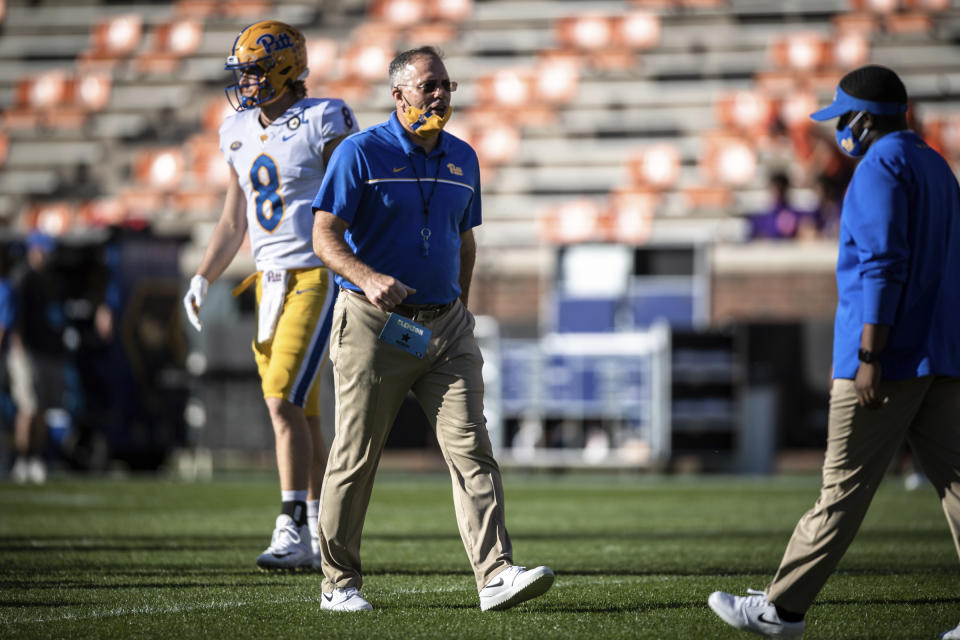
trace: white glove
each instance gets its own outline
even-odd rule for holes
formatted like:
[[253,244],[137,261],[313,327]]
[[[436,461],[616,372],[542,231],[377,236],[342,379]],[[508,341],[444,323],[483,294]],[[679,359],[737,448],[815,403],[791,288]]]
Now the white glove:
[[197,274],[192,277],[188,291],[184,298],[184,305],[188,319],[198,332],[202,330],[202,325],[198,316],[199,309],[202,305],[209,286],[208,280],[204,276]]

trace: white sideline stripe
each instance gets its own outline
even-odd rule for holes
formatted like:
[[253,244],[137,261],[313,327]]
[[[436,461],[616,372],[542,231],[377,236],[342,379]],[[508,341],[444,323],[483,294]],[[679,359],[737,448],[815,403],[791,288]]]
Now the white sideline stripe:
[[[76,620],[89,620],[131,615],[163,615],[206,610],[235,608],[261,604],[282,604],[315,602],[319,605],[319,597],[294,597],[290,598],[269,600],[256,599],[222,602],[216,602],[158,607],[143,606],[111,609],[98,612],[84,613],[64,612],[62,615],[0,620],[0,627],[19,624],[37,624]],[[617,578],[611,579],[601,577],[572,580],[568,582],[555,585],[554,589],[578,587],[587,584],[621,584],[651,579],[655,576],[637,576],[636,579]],[[422,589],[418,588],[390,590],[380,596],[386,598],[393,595],[422,594],[449,592],[473,592],[473,587],[444,587],[442,588]]]

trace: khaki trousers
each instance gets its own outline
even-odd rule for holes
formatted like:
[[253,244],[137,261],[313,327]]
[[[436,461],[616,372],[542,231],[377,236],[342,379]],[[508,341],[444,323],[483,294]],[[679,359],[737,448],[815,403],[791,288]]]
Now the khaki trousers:
[[505,527],[501,473],[493,456],[483,414],[482,358],[473,334],[474,318],[459,301],[439,318],[421,323],[433,332],[423,360],[377,340],[388,316],[360,296],[343,291],[335,304],[330,349],[336,397],[336,432],[331,447],[321,495],[320,534],[324,576],[323,590],[362,586],[360,552],[361,534],[378,464],[391,425],[407,393],[412,390],[433,427],[452,479],[454,504],[460,534],[475,575],[478,591],[493,577],[512,563],[512,546]]
[[879,411],[857,406],[853,380],[835,380],[831,391],[827,449],[823,469],[822,489],[815,506],[802,517],[795,529],[776,574],[766,590],[768,600],[791,612],[805,613],[837,565],[858,531],[870,503],[887,469],[906,437],[923,469],[939,495],[958,554],[960,550],[960,378],[926,376],[921,378],[881,383],[880,394],[890,399]]

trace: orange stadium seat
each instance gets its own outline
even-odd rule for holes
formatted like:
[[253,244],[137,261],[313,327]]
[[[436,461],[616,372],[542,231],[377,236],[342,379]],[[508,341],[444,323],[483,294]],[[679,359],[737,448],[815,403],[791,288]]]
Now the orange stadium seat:
[[171,22],[161,24],[153,29],[150,49],[139,55],[136,60],[136,67],[138,71],[148,73],[172,73],[178,69],[183,58],[192,55],[198,48],[202,42],[203,36],[203,28],[201,23],[191,18],[182,18]]
[[567,51],[553,50],[548,50],[539,52],[534,71],[535,95],[544,101],[555,104],[571,102],[577,95],[581,73],[582,61],[577,55]]
[[521,136],[520,131],[514,126],[505,122],[493,122],[488,125],[477,129],[471,137],[481,163],[485,165],[500,165],[511,162],[519,149]]
[[782,69],[791,69],[796,71],[807,72],[828,66],[831,62],[831,43],[829,39],[821,34],[811,32],[809,33],[791,33],[777,39],[771,45],[770,54],[776,66]]
[[880,27],[880,23],[875,13],[860,11],[855,12],[838,14],[831,18],[831,23],[835,32],[840,35],[855,33],[868,36],[878,31]]
[[779,101],[777,108],[778,119],[789,129],[798,126],[812,126],[812,121],[809,116],[820,107],[820,103],[814,94],[801,88],[789,94]]
[[894,11],[900,8],[901,4],[901,0],[849,0],[851,8],[855,10],[861,10],[870,11],[878,13],[886,13]]
[[907,12],[903,13],[897,13],[884,16],[883,23],[887,32],[892,34],[923,33],[930,32],[933,28],[933,18],[928,14],[920,12]]
[[424,22],[427,15],[427,2],[423,0],[375,0],[369,4],[368,16],[399,26],[411,26]]
[[307,81],[309,85],[317,85],[322,81],[330,76],[335,69],[338,59],[338,45],[336,41],[330,38],[323,38],[319,37],[308,40],[307,45],[307,51],[309,74]]
[[91,44],[89,49],[78,56],[78,64],[81,68],[91,66],[99,66],[111,68],[135,51],[141,42],[143,30],[143,19],[141,15],[134,13],[129,13],[103,20],[94,26],[91,35]]
[[27,230],[32,229],[39,229],[46,233],[55,236],[63,235],[74,226],[77,213],[73,202],[57,201],[56,202],[28,203],[21,215],[21,222]]
[[237,112],[229,103],[222,92],[212,96],[207,100],[203,109],[202,121],[203,129],[215,135],[219,132],[220,127],[227,116]]
[[593,199],[585,198],[575,199],[550,207],[543,211],[539,217],[539,225],[541,237],[548,242],[556,244],[568,244],[604,240],[606,236],[604,229],[604,208]]
[[950,8],[951,0],[904,0],[905,8],[937,12],[935,11],[942,11]]
[[344,54],[345,72],[344,77],[349,78],[357,78],[367,82],[374,81],[382,81],[386,75],[386,70],[394,55],[394,40],[385,38],[355,41]]
[[755,151],[742,137],[724,132],[709,132],[702,137],[702,151],[699,161],[700,168],[711,184],[716,184],[730,186],[742,186],[752,181],[756,173],[757,165],[757,157]]
[[189,159],[187,173],[188,181],[197,186],[204,186],[222,193],[227,189],[231,176],[230,168],[222,154],[219,148],[219,141],[217,137],[203,134],[198,134],[191,137],[186,144],[186,148]]
[[733,204],[734,200],[732,191],[728,187],[721,185],[691,185],[684,188],[682,192],[687,208],[692,211],[705,211],[728,212]]
[[57,128],[79,128],[86,123],[88,112],[102,109],[108,103],[110,92],[110,79],[99,74],[87,75],[79,79],[64,70],[52,70],[38,75],[21,78],[16,85],[12,107],[5,113],[4,122],[7,127],[13,129],[31,129],[42,125]]
[[321,84],[312,89],[314,95],[318,97],[323,96],[332,96],[342,99],[352,105],[361,103],[367,98],[371,91],[371,87],[369,83],[363,80],[356,78],[339,78]]
[[182,151],[178,148],[171,147],[158,149],[144,149],[137,152],[133,161],[133,176],[138,183],[161,191],[172,191],[180,185],[184,174],[184,161]]
[[405,31],[407,41],[412,43],[425,42],[431,43],[435,45],[444,45],[453,41],[458,36],[458,29],[454,23],[447,21],[434,21],[408,27]]
[[610,222],[611,240],[637,244],[643,244],[647,242],[652,231],[656,210],[661,198],[660,192],[654,189],[632,188],[621,188],[611,191],[609,196],[607,216]]
[[718,121],[725,127],[731,129],[754,135],[767,132],[770,128],[776,115],[773,101],[765,92],[758,90],[740,90],[732,93],[721,95],[715,104]]
[[473,0],[428,0],[427,5],[427,12],[430,17],[435,20],[455,22],[459,22],[469,18],[473,11]]
[[555,23],[555,28],[557,41],[565,47],[581,51],[599,51],[609,48],[613,41],[614,35],[614,17],[597,13],[583,13],[583,14],[559,18]]
[[265,16],[270,15],[274,8],[274,3],[270,0],[222,0],[218,9],[228,16],[236,18],[248,19],[252,22],[263,19]]
[[852,32],[838,34],[833,45],[831,54],[834,66],[841,69],[849,69],[858,67],[868,63],[870,56],[870,45],[867,34]]
[[103,227],[123,224],[129,214],[129,210],[127,206],[121,199],[112,197],[105,197],[92,200],[81,205],[78,212],[77,220],[80,225],[90,227]]
[[666,189],[672,187],[680,176],[681,161],[680,154],[675,145],[668,143],[662,143],[643,148],[632,154],[628,159],[627,164],[628,170],[633,186],[660,189]]
[[9,134],[4,130],[0,130],[0,169],[4,166],[8,155],[9,149]]
[[200,19],[204,19],[218,14],[220,10],[220,0],[177,0],[174,5],[174,15],[179,16]]
[[653,13],[644,11],[633,11],[623,16],[619,16],[614,19],[614,25],[613,34],[615,43],[632,50],[644,50],[656,47],[660,43],[661,31],[661,25],[659,16]]

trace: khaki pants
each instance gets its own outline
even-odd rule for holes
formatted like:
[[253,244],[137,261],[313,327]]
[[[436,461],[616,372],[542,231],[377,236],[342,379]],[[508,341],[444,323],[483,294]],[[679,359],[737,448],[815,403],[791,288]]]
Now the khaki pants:
[[322,589],[361,587],[360,540],[375,474],[390,427],[409,389],[413,391],[434,429],[452,479],[455,512],[461,536],[479,588],[512,563],[512,548],[505,526],[502,483],[498,465],[494,460],[483,414],[482,358],[473,334],[474,318],[460,302],[436,319],[421,323],[433,332],[423,360],[377,340],[388,316],[358,295],[342,291],[335,306],[330,349],[336,396],[336,433],[332,443],[322,489],[320,519],[320,538],[325,578]]
[[882,409],[872,410],[857,406],[853,380],[835,380],[831,392],[827,450],[823,468],[823,483],[821,493],[814,507],[803,516],[797,525],[775,576],[766,589],[767,599],[791,612],[805,613],[839,562],[858,530],[876,490],[905,437],[940,498],[958,554],[960,550],[960,378],[926,376],[921,378],[880,383],[880,395],[890,399]]

